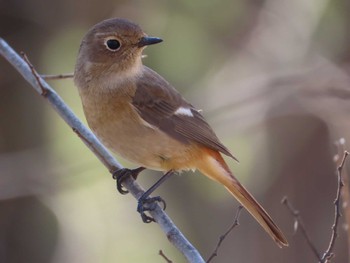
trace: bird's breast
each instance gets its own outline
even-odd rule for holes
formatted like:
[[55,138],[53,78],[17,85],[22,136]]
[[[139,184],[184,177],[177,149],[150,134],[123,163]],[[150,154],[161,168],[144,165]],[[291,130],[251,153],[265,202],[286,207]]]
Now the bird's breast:
[[131,103],[131,96],[125,92],[105,95],[87,96],[81,95],[85,114],[89,126],[106,147],[120,155],[124,158],[139,165],[156,170],[183,170],[192,169],[196,166],[191,161],[197,153],[194,149],[197,147],[191,144],[185,144],[172,138],[160,130],[156,127],[149,124],[141,118],[137,111]]

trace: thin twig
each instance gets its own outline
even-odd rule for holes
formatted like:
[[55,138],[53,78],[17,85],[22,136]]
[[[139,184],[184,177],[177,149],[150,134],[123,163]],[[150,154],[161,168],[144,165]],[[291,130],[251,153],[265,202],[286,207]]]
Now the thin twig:
[[282,199],[281,203],[285,205],[286,207],[290,212],[294,218],[295,222],[294,227],[295,225],[295,231],[297,231],[297,229],[300,229],[302,234],[307,242],[307,243],[313,252],[315,256],[320,262],[321,258],[320,254],[316,248],[309,235],[306,230],[305,226],[301,218],[299,211],[293,208],[293,207],[286,196]]
[[44,88],[44,86],[42,84],[40,77],[40,76],[37,72],[32,64],[29,60],[26,54],[22,51],[20,53],[24,60],[27,64],[29,67],[31,71],[33,76],[34,76],[37,81],[38,85],[41,89],[42,90],[41,95],[46,98],[48,90]]
[[159,255],[165,259],[167,263],[173,263],[163,252],[162,250],[159,250]]
[[66,74],[50,75],[40,75],[41,77],[42,78],[46,80],[52,80],[65,79],[69,79],[74,77],[74,74],[72,73],[68,73]]
[[241,212],[243,208],[244,207],[240,205],[237,209],[237,211],[234,220],[233,224],[232,224],[224,234],[220,236],[217,244],[215,249],[209,258],[206,262],[207,263],[209,263],[212,259],[218,255],[218,251],[222,243],[230,232],[237,226],[239,225],[239,217]]
[[[342,206],[343,212],[345,216],[345,219],[344,228],[347,233],[347,239],[348,253],[350,253],[350,198],[349,179],[349,175],[347,171],[347,169],[346,169],[342,171],[342,177],[344,185],[344,186],[341,192]],[[337,166],[341,164],[341,156],[345,151],[345,144],[346,142],[344,138],[342,138],[335,142],[338,152],[335,157],[334,160],[337,164]]]
[[[38,75],[33,67],[28,60],[27,62],[12,49],[4,40],[0,38],[0,53],[24,78],[39,94],[43,95],[56,111],[64,120],[83,140],[85,144],[100,160],[111,172],[122,168],[118,161],[113,157],[109,151],[105,148],[91,131],[84,126],[82,122],[78,119],[57,93]],[[199,263],[203,263],[205,262],[195,247],[189,242],[159,205],[156,205],[155,210],[150,211],[151,216],[155,219],[172,244],[185,256],[188,262]],[[130,177],[123,182],[123,186],[137,199],[144,193],[144,191],[135,180]]]
[[[343,156],[340,163],[337,168],[338,185],[336,197],[334,202],[335,210],[334,221],[332,227],[332,233],[330,241],[327,249],[321,258],[320,255],[310,238],[302,221],[300,216],[299,211],[295,210],[285,196],[282,200],[282,204],[284,204],[292,214],[295,220],[296,224],[295,223],[296,229],[294,230],[300,229],[308,244],[311,249],[317,258],[319,263],[326,263],[330,262],[330,260],[334,255],[333,251],[335,244],[336,239],[338,235],[337,229],[338,229],[339,218],[341,217],[340,208],[341,210],[340,203],[341,191],[344,184],[342,180],[342,172],[346,159],[350,152],[344,151]],[[338,161],[337,157],[334,161]]]
[[334,255],[333,251],[336,239],[338,235],[338,231],[337,233],[339,219],[341,216],[340,208],[341,210],[340,203],[341,191],[344,184],[342,180],[342,172],[346,159],[350,152],[344,151],[341,163],[340,164],[337,168],[338,185],[336,197],[334,202],[335,210],[334,222],[332,226],[332,233],[329,245],[326,251],[323,255],[320,261],[321,263],[328,262]]

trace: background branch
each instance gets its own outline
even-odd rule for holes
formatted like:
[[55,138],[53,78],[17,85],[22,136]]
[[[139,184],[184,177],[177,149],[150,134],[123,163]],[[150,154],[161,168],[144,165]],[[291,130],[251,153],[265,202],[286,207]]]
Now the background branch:
[[[341,192],[342,204],[343,212],[345,216],[345,219],[344,228],[347,233],[347,243],[348,253],[350,256],[350,202],[350,198],[349,179],[349,175],[346,168],[345,170],[342,170],[342,179],[344,184],[343,188]],[[345,146],[346,142],[344,138],[341,138],[335,142],[336,147],[338,151],[337,155],[335,155],[334,160],[337,165],[337,166],[341,165],[342,159],[341,160],[342,155],[345,151]]]
[[[0,53],[24,78],[39,94],[46,98],[51,105],[55,110],[64,120],[79,136],[86,145],[98,158],[110,172],[123,168],[120,164],[111,154],[99,141],[93,133],[83,125],[83,124],[74,114],[59,96],[45,81],[35,70],[31,65],[25,61],[0,37]],[[201,263],[205,262],[197,250],[185,237],[158,204],[155,210],[149,212],[166,235],[169,241],[184,255],[188,262]],[[130,177],[123,182],[124,187],[137,199],[144,193],[144,190]]]
[[159,250],[159,255],[163,258],[164,258],[167,263],[173,263],[164,253],[162,250]]
[[215,249],[209,258],[206,263],[210,263],[212,259],[216,257],[218,255],[218,251],[222,243],[230,232],[237,226],[239,225],[239,217],[241,212],[243,208],[244,207],[240,205],[237,209],[233,224],[232,224],[224,234],[219,237],[219,240],[217,244]]
[[[295,220],[295,230],[300,229],[308,244],[320,263],[326,263],[330,262],[330,259],[334,256],[333,249],[334,251],[335,242],[338,236],[338,231],[339,218],[342,216],[340,211],[341,207],[340,203],[342,188],[344,184],[342,180],[342,171],[344,167],[347,158],[350,152],[344,151],[340,162],[337,168],[338,185],[337,190],[336,197],[334,203],[334,221],[332,227],[332,234],[329,243],[328,247],[321,258],[320,254],[311,240],[311,239],[306,230],[305,226],[302,221],[299,212],[295,209],[292,206],[286,197],[283,198],[281,202],[286,206],[293,216]],[[336,162],[338,158],[337,156]]]
[[339,219],[341,215],[340,211],[341,207],[340,203],[341,193],[342,188],[344,184],[342,180],[342,172],[346,159],[349,154],[346,150],[343,154],[342,160],[340,164],[337,168],[338,185],[336,197],[334,202],[335,210],[334,222],[332,226],[332,233],[329,245],[320,262],[322,263],[327,262],[333,257],[333,251],[336,239],[338,235],[337,229],[338,231],[338,225]]
[[294,226],[294,230],[297,231],[297,229],[300,229],[302,234],[307,242],[308,245],[319,262],[321,259],[320,253],[319,253],[309,235],[306,230],[306,228],[300,216],[300,215],[299,211],[293,208],[289,201],[287,197],[286,196],[282,199],[281,203],[285,205],[286,207],[290,212],[294,218],[295,221]]

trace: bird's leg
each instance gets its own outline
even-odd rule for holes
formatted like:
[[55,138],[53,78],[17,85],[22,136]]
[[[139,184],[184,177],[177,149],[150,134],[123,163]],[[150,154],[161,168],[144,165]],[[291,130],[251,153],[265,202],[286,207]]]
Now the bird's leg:
[[175,173],[172,169],[166,173],[152,186],[138,199],[138,203],[137,210],[140,214],[143,221],[145,223],[155,222],[154,218],[151,217],[145,214],[146,211],[150,211],[154,210],[156,206],[156,202],[158,202],[162,203],[164,211],[166,207],[166,204],[164,200],[159,196],[153,197],[149,197],[158,187]]
[[129,192],[123,188],[122,183],[128,176],[131,176],[136,180],[140,172],[141,172],[146,168],[142,167],[138,167],[140,168],[132,169],[123,168],[117,170],[112,173],[114,179],[116,179],[117,183],[117,190],[122,194],[126,194]]

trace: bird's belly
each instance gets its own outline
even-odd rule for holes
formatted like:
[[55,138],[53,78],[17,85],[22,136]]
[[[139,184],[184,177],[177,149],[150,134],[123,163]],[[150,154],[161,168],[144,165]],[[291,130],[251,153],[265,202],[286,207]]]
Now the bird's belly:
[[99,120],[97,123],[95,117],[94,120],[88,120],[90,127],[103,143],[107,147],[124,158],[141,166],[152,169],[165,171],[170,169],[177,170],[185,170],[192,169],[196,166],[193,163],[196,146],[191,144],[185,144],[174,139],[169,136],[155,127],[148,125],[140,121],[138,116],[127,114],[124,116],[123,114],[113,118],[105,118],[107,121]]

